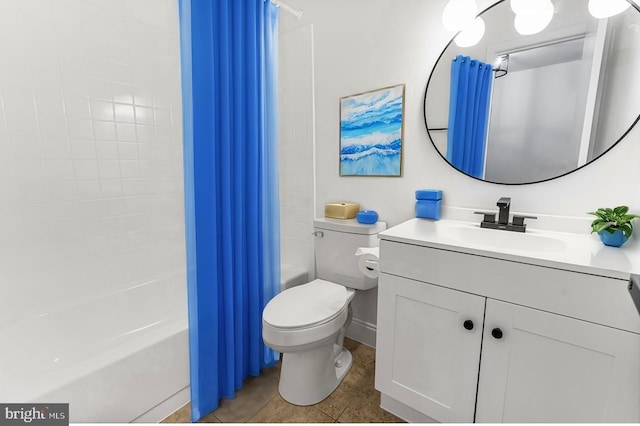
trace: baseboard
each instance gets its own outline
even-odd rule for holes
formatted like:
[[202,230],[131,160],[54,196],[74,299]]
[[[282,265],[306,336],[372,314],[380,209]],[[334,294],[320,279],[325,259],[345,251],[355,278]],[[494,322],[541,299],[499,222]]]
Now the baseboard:
[[347,331],[346,336],[354,340],[372,347],[376,348],[376,325],[361,320],[357,318],[353,318],[352,322]]
[[182,407],[190,401],[190,387],[188,386],[168,398],[132,421],[132,423],[158,423]]

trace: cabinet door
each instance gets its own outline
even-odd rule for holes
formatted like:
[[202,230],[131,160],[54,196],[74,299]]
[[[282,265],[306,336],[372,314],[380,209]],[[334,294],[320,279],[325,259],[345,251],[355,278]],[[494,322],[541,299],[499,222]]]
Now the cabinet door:
[[484,336],[479,380],[476,422],[580,423],[603,422],[640,422],[640,335],[508,303],[487,299]]
[[376,389],[440,422],[473,422],[476,395],[485,298],[465,293],[386,274],[380,274],[378,294],[377,342],[376,363]]

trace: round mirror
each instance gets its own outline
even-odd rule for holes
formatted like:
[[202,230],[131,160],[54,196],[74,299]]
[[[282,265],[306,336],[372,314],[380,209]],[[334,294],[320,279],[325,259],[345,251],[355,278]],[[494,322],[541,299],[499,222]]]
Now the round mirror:
[[430,75],[425,94],[424,105],[425,122],[430,139],[442,157],[458,170],[472,177],[493,183],[512,184],[534,183],[562,176],[596,160],[626,136],[640,118],[640,6],[634,4],[619,15],[598,20],[589,13],[587,0],[552,0],[554,8],[551,21],[542,32],[522,36],[513,25],[516,17],[508,1],[500,1],[480,14],[486,25],[485,34],[475,46],[460,47],[452,40],[441,54]]

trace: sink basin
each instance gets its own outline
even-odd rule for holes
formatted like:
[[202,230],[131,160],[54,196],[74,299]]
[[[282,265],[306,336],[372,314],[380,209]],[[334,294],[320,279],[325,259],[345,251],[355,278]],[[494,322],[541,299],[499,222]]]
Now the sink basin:
[[551,236],[541,235],[532,231],[522,233],[509,231],[486,229],[472,226],[456,225],[452,225],[445,230],[442,236],[447,239],[455,240],[460,243],[472,244],[477,245],[500,249],[535,252],[562,251],[566,249],[566,245],[564,241]]
[[[640,243],[636,236],[622,248],[605,247],[596,236],[588,234],[590,219],[574,218],[580,220],[579,224],[572,223],[573,218],[568,218],[562,222],[551,222],[557,218],[548,218],[546,224],[552,223],[557,228],[566,228],[574,232],[565,232],[540,228],[528,229],[526,233],[480,228],[480,224],[476,222],[445,219],[433,220],[414,218],[379,233],[380,239],[395,243],[401,243],[488,257],[531,264],[618,279],[627,282],[631,273],[640,274]],[[584,228],[583,233],[574,231]],[[385,256],[383,250],[381,260]]]

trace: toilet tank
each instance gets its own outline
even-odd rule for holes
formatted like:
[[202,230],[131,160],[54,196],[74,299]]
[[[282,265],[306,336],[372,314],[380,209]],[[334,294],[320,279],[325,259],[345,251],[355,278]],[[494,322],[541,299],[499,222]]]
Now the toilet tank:
[[386,229],[386,223],[380,222],[368,225],[358,223],[356,219],[341,220],[339,219],[321,218],[314,220],[315,240],[316,274],[317,278],[337,283],[353,289],[366,290],[377,286],[377,280],[365,276],[358,267],[358,259],[355,255],[357,247],[379,247],[379,242],[377,234]]

